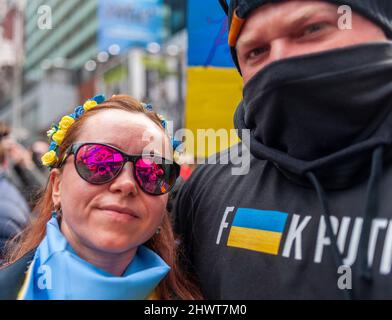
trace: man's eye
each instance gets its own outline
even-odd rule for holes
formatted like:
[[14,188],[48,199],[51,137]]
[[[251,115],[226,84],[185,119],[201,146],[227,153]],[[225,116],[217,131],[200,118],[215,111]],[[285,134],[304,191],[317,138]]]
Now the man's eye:
[[303,29],[303,31],[299,33],[298,37],[304,37],[309,36],[322,31],[327,27],[327,23],[316,23],[311,25],[310,25]]
[[254,59],[259,57],[263,55],[269,51],[269,46],[263,46],[265,47],[260,47],[252,50],[248,53],[247,58],[248,59]]

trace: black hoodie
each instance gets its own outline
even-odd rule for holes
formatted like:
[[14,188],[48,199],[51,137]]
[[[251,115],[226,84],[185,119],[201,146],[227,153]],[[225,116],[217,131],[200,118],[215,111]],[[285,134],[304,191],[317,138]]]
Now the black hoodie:
[[[250,174],[233,176],[231,170],[236,165],[210,164],[198,168],[179,193],[174,213],[176,230],[182,237],[186,255],[200,281],[203,294],[208,299],[342,299],[346,298],[377,299],[392,298],[392,201],[391,197],[392,173],[390,162],[386,165],[379,188],[378,209],[370,224],[371,228],[367,253],[370,257],[372,278],[363,278],[358,256],[360,239],[363,229],[365,198],[368,180],[363,181],[343,190],[327,190],[330,217],[337,239],[337,245],[342,252],[343,263],[349,265],[351,269],[337,267],[328,230],[327,220],[314,188],[299,185],[287,178],[271,161],[261,160],[251,156]],[[228,158],[228,152],[219,156]],[[352,287],[349,291],[339,289]]]

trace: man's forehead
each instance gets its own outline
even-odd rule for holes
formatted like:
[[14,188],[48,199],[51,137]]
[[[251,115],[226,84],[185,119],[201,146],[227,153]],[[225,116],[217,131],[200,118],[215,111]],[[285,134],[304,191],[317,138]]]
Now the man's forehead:
[[[248,15],[256,9],[261,6],[269,4],[277,4],[286,1],[295,1],[293,0],[219,0],[223,9],[228,16],[229,20],[229,28],[228,43],[230,47],[232,56],[237,68],[241,73],[238,61],[237,53],[235,49],[239,35],[246,20]],[[390,39],[392,39],[392,0],[314,0],[326,3],[333,4],[339,7],[344,5],[346,7],[348,6],[354,12],[363,16],[382,28],[386,36]],[[228,5],[224,5],[224,3],[231,3]],[[304,2],[308,0],[300,0]]]
[[[237,45],[244,46],[253,41],[255,35],[260,36],[260,31],[268,32],[268,31],[277,31],[276,28],[272,28],[277,25],[282,30],[286,28],[289,33],[294,26],[305,23],[316,15],[334,15],[338,16],[338,12],[334,9],[337,6],[319,1],[311,1],[301,0],[304,2],[302,6],[295,5],[295,7],[287,7],[287,12],[284,12],[284,19],[282,19],[282,11],[274,12],[274,5],[270,4],[260,7],[252,12],[247,19],[238,37]],[[247,31],[245,35],[243,31]]]
[[[292,5],[303,7],[309,7],[307,12],[297,13],[302,16],[308,14],[314,14],[310,11],[313,11],[317,10],[317,6],[325,6],[328,2],[321,0],[252,0],[248,1],[242,0],[235,0],[230,3],[231,7],[231,22],[229,36],[229,45],[233,47],[236,45],[238,38],[245,23],[259,12],[264,10],[267,8],[273,8],[277,5],[281,6],[286,4],[292,2]],[[292,19],[297,20],[297,17],[293,17]]]

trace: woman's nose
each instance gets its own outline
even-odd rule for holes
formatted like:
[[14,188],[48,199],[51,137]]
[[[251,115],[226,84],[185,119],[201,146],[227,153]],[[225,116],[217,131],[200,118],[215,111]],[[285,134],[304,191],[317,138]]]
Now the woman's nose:
[[135,180],[130,162],[129,162],[124,165],[124,166],[119,174],[111,183],[109,189],[113,192],[120,192],[124,194],[125,195],[136,195],[138,192],[138,188],[137,183]]

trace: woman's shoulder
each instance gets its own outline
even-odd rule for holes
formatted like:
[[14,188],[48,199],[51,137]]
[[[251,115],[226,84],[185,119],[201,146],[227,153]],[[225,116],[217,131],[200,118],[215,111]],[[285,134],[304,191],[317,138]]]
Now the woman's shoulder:
[[34,249],[16,261],[11,264],[0,267],[0,300],[15,300],[19,291],[23,284],[27,270],[30,264],[34,257],[35,249]]

